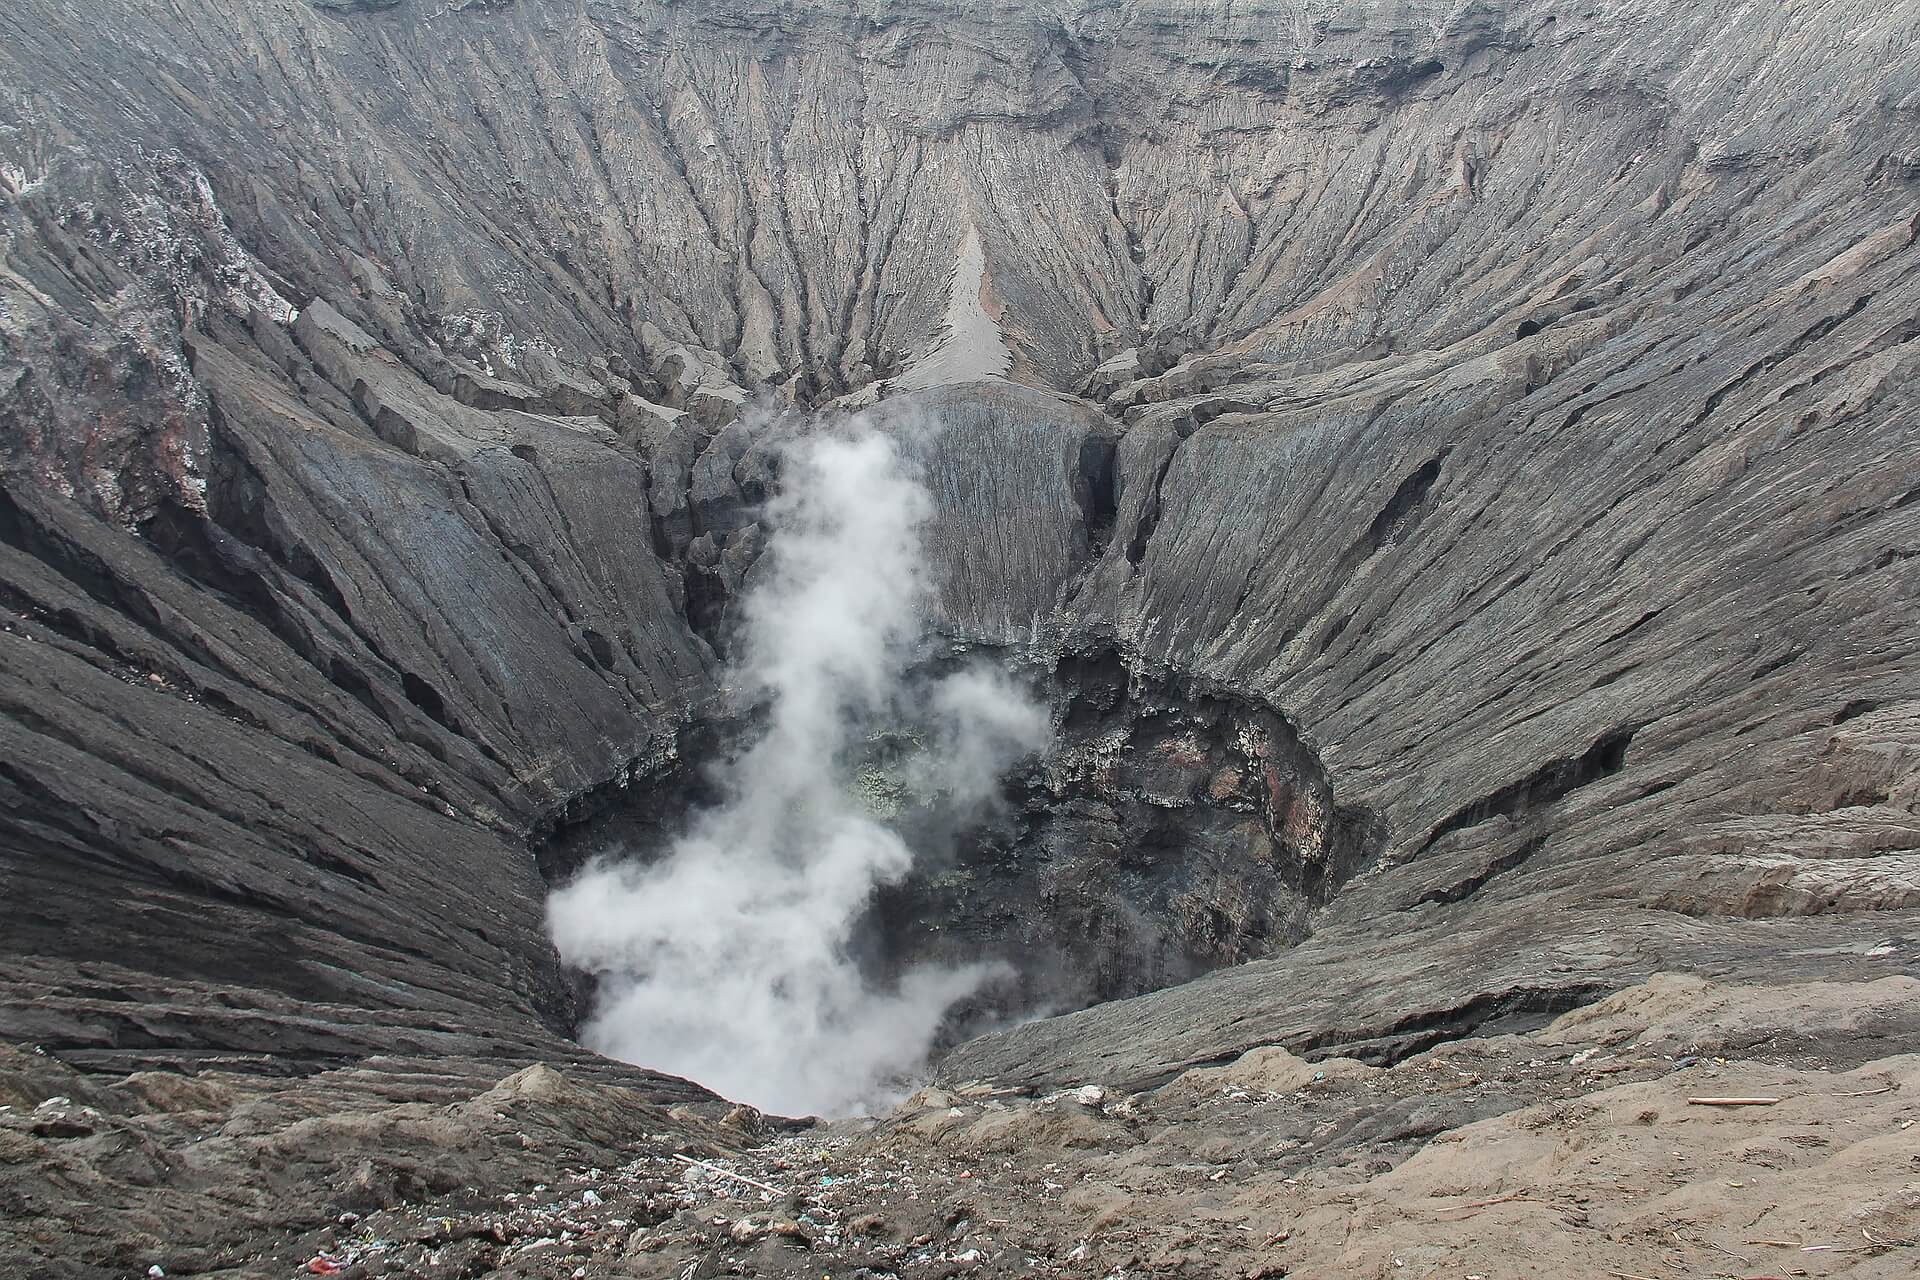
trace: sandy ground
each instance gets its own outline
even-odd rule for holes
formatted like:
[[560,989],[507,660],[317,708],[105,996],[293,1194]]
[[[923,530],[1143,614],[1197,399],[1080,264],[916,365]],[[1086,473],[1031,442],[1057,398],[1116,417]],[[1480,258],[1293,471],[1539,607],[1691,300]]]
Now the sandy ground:
[[[1117,1097],[1097,1086],[1032,1098],[984,1082],[949,1091],[925,1090],[885,1120],[816,1128],[745,1151],[671,1140],[619,1168],[556,1170],[552,1181],[492,1203],[380,1212],[301,1242],[354,1275],[662,1276],[1152,1276],[1456,1278],[1912,1277],[1920,1264],[1920,980],[1732,989],[1664,976],[1525,1035],[1458,1040],[1384,1070],[1345,1060],[1307,1063],[1280,1049],[1258,1049],[1225,1066],[1190,1071],[1152,1092]],[[1708,1106],[1692,1098],[1775,1098],[1769,1105]]]

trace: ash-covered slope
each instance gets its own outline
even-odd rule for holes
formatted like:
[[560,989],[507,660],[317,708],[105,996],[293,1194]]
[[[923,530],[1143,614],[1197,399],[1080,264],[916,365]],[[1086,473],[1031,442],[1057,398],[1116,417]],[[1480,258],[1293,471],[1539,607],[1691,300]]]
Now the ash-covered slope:
[[448,346],[547,342],[573,358],[634,349],[648,320],[670,338],[719,351],[738,374],[840,391],[925,356],[943,321],[968,322],[976,301],[997,325],[1017,375],[1073,389],[1091,367],[1146,336],[1163,355],[1230,348],[1300,359],[1445,348],[1539,296],[1569,271],[1653,292],[1652,276],[1706,247],[1651,231],[1716,215],[1758,236],[1785,207],[1732,218],[1786,176],[1848,178],[1818,202],[1849,224],[1889,208],[1911,167],[1910,29],[1897,11],[1838,3],[1730,17],[1705,7],[1623,4],[1592,12],[1551,4],[1016,4],[983,15],[940,4],[731,3],[262,3],[225,0],[195,7],[15,5],[7,49],[13,163],[29,185],[92,154],[142,195],[157,161],[173,160],[186,206],[198,168],[241,239],[295,305],[330,288],[379,294]]
[[[560,1056],[574,1001],[542,934],[530,834],[660,766],[712,698],[712,625],[753,560],[768,418],[742,402],[930,404],[955,420],[935,470],[944,630],[1048,663],[1069,650],[1264,704],[1299,733],[1319,788],[1376,823],[1378,865],[1315,910],[1311,940],[1279,959],[962,1048],[952,1072],[1146,1079],[1269,1041],[1391,1055],[1495,1019],[1562,1008],[1663,966],[1759,975],[1910,970],[1920,875],[1917,639],[1920,83],[1900,8],[1844,1],[1730,15],[1711,5],[1048,4],[1011,6],[588,2],[14,4],[0,18],[0,412],[3,416],[0,876],[8,903],[0,1031],[94,1066],[233,1058],[293,1070],[383,1053]],[[1326,793],[1275,775],[1250,806],[1296,850],[1325,847]]]

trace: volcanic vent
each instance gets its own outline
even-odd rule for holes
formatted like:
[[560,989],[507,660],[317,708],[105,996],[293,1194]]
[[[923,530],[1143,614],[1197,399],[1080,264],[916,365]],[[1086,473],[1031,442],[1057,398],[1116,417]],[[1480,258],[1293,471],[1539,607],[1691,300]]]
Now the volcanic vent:
[[[1060,655],[978,646],[935,634],[927,609],[938,587],[923,540],[934,504],[919,474],[946,427],[928,415],[895,412],[882,418],[747,419],[771,440],[772,503],[733,538],[764,549],[743,571],[738,598],[713,597],[708,634],[727,651],[728,718],[688,727],[686,748],[548,836],[539,856],[556,889],[549,916],[563,959],[587,971],[585,1042],[614,1056],[695,1079],[733,1097],[792,1114],[873,1107],[924,1067],[928,1052],[1008,1020],[1136,994],[1294,945],[1309,933],[1309,916],[1379,849],[1374,824],[1336,802],[1322,768],[1281,715],[1245,700],[1131,672],[1110,645]],[[1083,520],[1103,504],[1088,489],[1111,481],[1084,446],[1074,483]],[[1080,542],[1102,549],[1091,521]]]

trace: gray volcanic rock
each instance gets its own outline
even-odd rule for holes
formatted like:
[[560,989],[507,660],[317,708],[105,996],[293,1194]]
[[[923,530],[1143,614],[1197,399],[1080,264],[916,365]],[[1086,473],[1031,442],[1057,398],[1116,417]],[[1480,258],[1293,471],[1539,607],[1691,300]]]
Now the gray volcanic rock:
[[[120,300],[140,296],[143,245],[104,214],[74,234],[55,220],[12,268],[8,317],[10,459],[3,525],[9,619],[5,626],[7,895],[25,905],[8,928],[7,1033],[94,1062],[245,1057],[284,1070],[395,1049],[563,1051],[574,999],[542,934],[542,885],[521,840],[558,805],[670,750],[676,726],[705,689],[707,654],[678,618],[674,579],[650,555],[643,468],[604,426],[468,407],[435,391],[360,325],[321,301],[290,326],[291,308],[203,311],[175,349],[166,378],[110,317],[31,285],[22,271],[81,282]],[[68,416],[88,403],[48,389],[86,365],[99,371],[70,384],[112,407],[78,438]],[[213,274],[185,286],[184,303],[223,278],[203,241],[171,246]],[[167,331],[163,312],[142,333]]]
[[[513,1069],[482,1059],[390,1058],[301,1078],[277,1079],[246,1071],[142,1071],[114,1081],[80,1074],[51,1058],[0,1045],[0,1192],[11,1221],[32,1234],[0,1241],[14,1274],[56,1277],[130,1274],[291,1273],[329,1250],[353,1223],[391,1207],[436,1198],[443,1209],[481,1197],[497,1202],[540,1198],[551,1212],[580,1207],[593,1170],[671,1148],[718,1153],[747,1136],[720,1122],[728,1106],[677,1082],[654,1079],[642,1090],[586,1063]],[[422,1272],[496,1259],[502,1244],[527,1233],[501,1215],[455,1234],[451,1221],[408,1242]],[[542,1197],[549,1182],[565,1187]]]
[[199,168],[240,242],[303,297],[346,275],[390,290],[443,340],[462,332],[518,360],[529,342],[571,353],[699,348],[742,379],[777,381],[802,370],[832,389],[898,351],[915,364],[984,313],[1022,374],[1074,389],[1097,364],[1145,338],[1193,353],[1239,348],[1313,362],[1366,349],[1439,350],[1509,313],[1550,322],[1583,299],[1552,284],[1584,267],[1590,290],[1648,277],[1701,247],[1659,230],[1767,202],[1771,169],[1812,184],[1847,173],[1849,219],[1893,208],[1915,158],[1901,123],[1915,110],[1899,12],[1835,0],[1805,9],[1793,41],[1775,41],[1771,15],[1635,4],[1591,12],[1554,3],[1339,5],[1314,13],[1162,0],[1124,8],[1064,1],[997,11],[991,40],[940,3],[893,4],[878,19],[844,3],[556,3],[456,7],[413,0],[367,13],[241,1],[158,18],[118,8],[103,29],[74,9],[30,0],[9,15],[8,80],[45,90],[15,121],[17,162],[29,184],[92,151],[139,172],[158,154],[183,171]]
[[[1348,800],[1377,812],[1390,834],[1382,873],[1344,893],[1319,925],[1322,937],[1417,939],[1421,979],[1366,961],[1344,991],[1351,1026],[1416,1019],[1430,982],[1519,988],[1515,967],[1610,984],[1617,966],[1703,965],[1741,950],[1727,917],[1840,915],[1860,952],[1884,945],[1907,966],[1906,925],[1854,913],[1915,907],[1913,783],[1906,769],[1915,701],[1912,450],[1917,441],[1912,325],[1874,307],[1914,289],[1913,222],[1862,237],[1772,248],[1780,263],[1751,277],[1730,276],[1630,321],[1602,303],[1555,347],[1548,332],[1475,356],[1468,350],[1303,376],[1242,367],[1223,385],[1266,410],[1213,417],[1186,437],[1129,434],[1119,454],[1118,556],[1103,557],[1069,612],[1118,637],[1141,658],[1255,691],[1296,717]],[[1282,968],[1238,974],[1231,1008],[1294,1009],[1326,986],[1293,954]],[[1165,1042],[1124,1019],[1152,1014],[1114,1007],[1073,1025],[1022,1030],[1015,1041],[1059,1034],[1062,1054],[1087,1053],[1100,1018],[1114,1019],[1112,1049]],[[1235,1023],[1220,1041],[1193,1043],[1194,1061],[1311,1024],[1324,1041],[1326,1022]],[[1571,923],[1599,903],[1628,909],[1591,953],[1566,953]],[[1168,1018],[1192,1031],[1227,993],[1203,986],[1164,996]],[[1802,963],[1770,948],[1741,962],[1759,968]],[[986,1047],[957,1071],[1009,1068]],[[1467,923],[1489,930],[1455,955]],[[1061,1080],[1084,1074],[1085,1061],[1061,1061]],[[1629,961],[1614,939],[1652,949]]]
[[[1109,655],[1129,684],[1230,699],[1288,726],[1288,777],[1312,783],[1262,811],[1272,830],[1338,812],[1369,833],[1371,865],[1297,901],[1254,964],[959,1046],[944,1072],[1014,1081],[1151,1081],[1267,1043],[1392,1061],[1445,1037],[1523,1025],[1666,969],[1774,980],[1913,974],[1920,907],[1920,326],[1920,79],[1901,7],[1829,0],[1781,13],[1703,5],[1036,3],[980,16],[958,3],[241,1],[162,7],[14,0],[0,18],[0,893],[0,1033],[85,1067],[317,1072],[378,1058],[443,1061],[470,1083],[536,1059],[590,1061],[567,1043],[580,997],[545,940],[532,839],[686,776],[683,748],[716,707],[714,648],[764,539],[756,511],[805,412],[872,411],[907,441],[933,492],[938,631],[1042,673]],[[1127,723],[1111,745],[1131,805],[1169,799],[1150,757],[1173,735]],[[1222,901],[1246,844],[1194,841],[1214,853]],[[1118,807],[1071,832],[1123,827]]]
[[1097,466],[1084,458],[1111,450],[1115,427],[1083,403],[998,380],[913,392],[883,403],[874,413],[882,428],[900,436],[934,500],[935,514],[923,537],[937,586],[936,615],[940,630],[957,638],[998,647],[1046,641],[1067,587],[1090,560],[1097,535],[1090,505],[1095,501],[1083,472]]

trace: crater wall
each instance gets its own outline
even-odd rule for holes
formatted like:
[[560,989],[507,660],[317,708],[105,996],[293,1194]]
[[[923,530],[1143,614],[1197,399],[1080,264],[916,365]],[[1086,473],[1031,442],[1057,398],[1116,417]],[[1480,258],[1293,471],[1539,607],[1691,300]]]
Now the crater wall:
[[1009,5],[984,39],[974,7],[620,3],[59,5],[21,0],[0,16],[0,417],[0,671],[0,886],[9,902],[0,1032],[96,1067],[221,1060],[286,1071],[394,1052],[563,1057],[571,994],[539,929],[540,879],[526,837],[660,767],[713,706],[717,629],[751,565],[776,407],[926,412],[950,424],[930,449],[944,631],[1045,657],[1104,649],[1136,677],[1189,681],[1283,715],[1342,805],[1377,820],[1379,860],[1314,910],[1312,936],[1284,957],[960,1048],[949,1071],[1051,1079],[1148,1077],[1262,1042],[1392,1057],[1432,1038],[1557,1010],[1661,967],[1774,976],[1909,970],[1916,889],[1916,484],[1920,84],[1903,11],[1846,0],[1731,15],[1712,5]]

